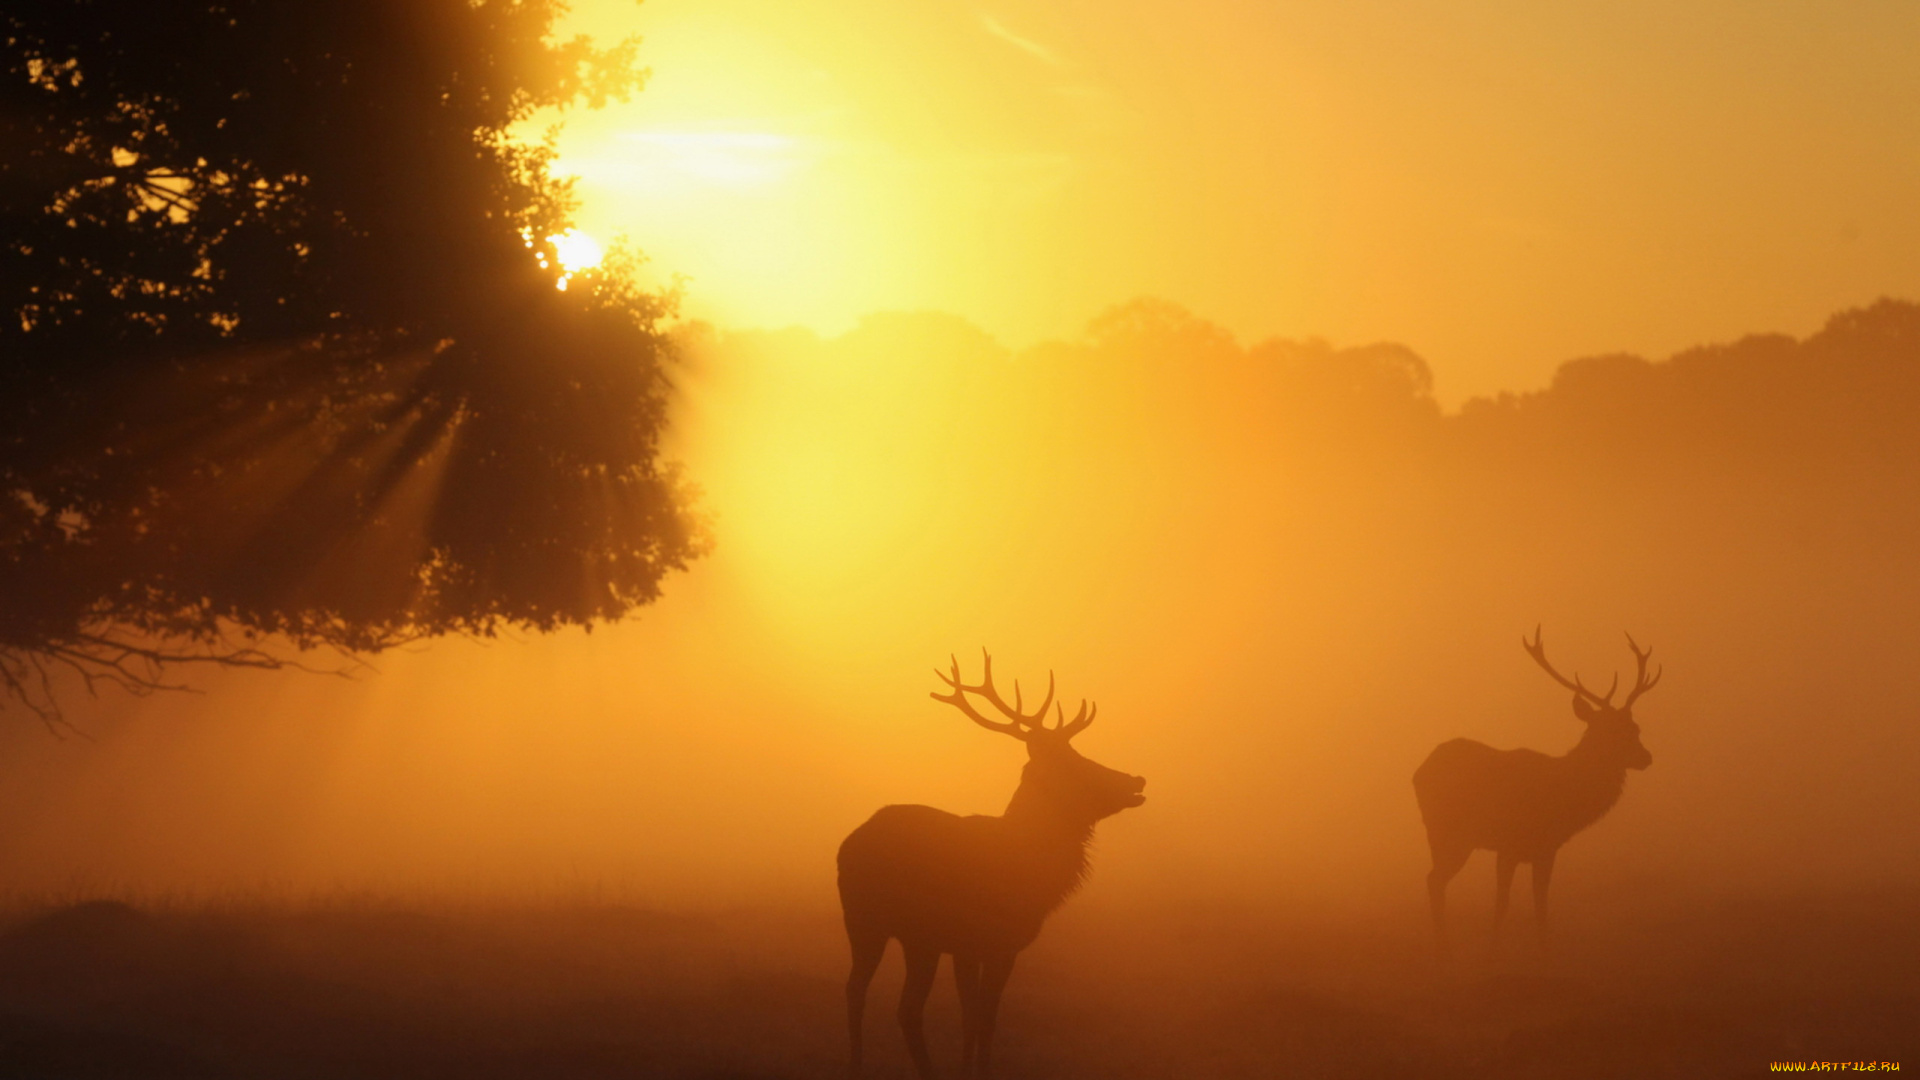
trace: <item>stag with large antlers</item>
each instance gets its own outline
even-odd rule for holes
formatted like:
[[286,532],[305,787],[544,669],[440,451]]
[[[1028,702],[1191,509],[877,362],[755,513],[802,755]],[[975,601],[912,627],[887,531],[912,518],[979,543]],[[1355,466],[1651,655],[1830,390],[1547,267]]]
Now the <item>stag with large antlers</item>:
[[1531,863],[1536,925],[1544,943],[1547,925],[1547,894],[1557,852],[1564,843],[1606,814],[1621,797],[1627,769],[1645,770],[1652,762],[1631,712],[1635,702],[1658,683],[1662,671],[1646,674],[1651,651],[1640,649],[1629,634],[1627,641],[1637,661],[1636,683],[1618,707],[1612,702],[1619,688],[1618,674],[1604,697],[1586,688],[1577,675],[1567,680],[1547,661],[1538,626],[1532,640],[1522,639],[1523,648],[1550,677],[1573,693],[1573,714],[1586,724],[1586,731],[1573,750],[1557,758],[1529,749],[1497,750],[1474,740],[1456,739],[1439,745],[1414,774],[1413,781],[1433,857],[1427,885],[1436,935],[1443,949],[1446,945],[1444,905],[1446,887],[1477,848],[1496,852],[1495,937],[1506,914],[1513,875],[1520,862]]
[[[986,651],[980,684],[964,684],[956,659],[949,674],[936,671],[951,692],[930,694],[983,727],[1025,742],[1028,756],[1020,784],[1003,816],[961,816],[917,804],[885,806],[847,837],[838,852],[838,885],[852,951],[852,968],[846,988],[852,1071],[861,1070],[864,1004],[869,986],[890,938],[900,940],[907,968],[897,1016],[919,1076],[933,1075],[921,1020],[942,953],[951,955],[963,1014],[962,1073],[986,1076],[1000,998],[1018,953],[1036,938],[1046,917],[1080,885],[1088,869],[1087,847],[1098,820],[1143,803],[1145,780],[1095,763],[1074,750],[1069,741],[1092,723],[1096,709],[1084,701],[1070,722],[1055,702],[1051,672],[1047,696],[1033,713],[1025,712],[1017,681],[1013,705],[1004,702],[993,686],[990,657]],[[979,696],[1005,719],[983,716],[968,695]],[[1049,706],[1055,707],[1055,724],[1045,724]]]

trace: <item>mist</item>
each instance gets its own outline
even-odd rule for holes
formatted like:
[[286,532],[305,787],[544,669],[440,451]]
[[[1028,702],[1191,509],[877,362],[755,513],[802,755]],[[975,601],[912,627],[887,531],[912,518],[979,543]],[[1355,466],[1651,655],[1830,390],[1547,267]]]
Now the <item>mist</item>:
[[[1429,749],[1453,736],[1561,754],[1580,734],[1567,699],[1518,647],[1540,625],[1553,661],[1596,686],[1633,669],[1623,632],[1652,649],[1666,676],[1636,710],[1655,763],[1561,858],[1562,911],[1913,885],[1920,874],[1920,693],[1903,674],[1920,642],[1920,427],[1920,308],[1890,300],[1841,314],[1805,341],[1763,334],[1654,361],[1620,355],[1568,361],[1546,389],[1438,408],[1428,367],[1410,348],[1271,339],[1247,345],[1174,305],[1141,300],[1106,313],[1079,338],[1013,354],[956,316],[876,315],[846,336],[683,328],[672,455],[697,479],[719,545],[637,623],[523,640],[446,641],[355,663],[316,654],[308,662],[346,674],[191,673],[193,693],[73,700],[82,740],[11,725],[0,770],[0,859],[16,892],[145,896],[389,894],[563,899],[593,895],[675,910],[774,903],[831,908],[833,846],[877,806],[900,801],[997,814],[1017,781],[1021,750],[928,699],[935,667],[991,649],[1002,678],[1035,689],[1056,672],[1063,701],[1096,700],[1099,723],[1076,743],[1090,758],[1148,777],[1149,803],[1102,826],[1089,896],[1109,903],[1274,905],[1419,920],[1426,847],[1408,778]],[[1485,867],[1473,863],[1457,903],[1470,910]]]
[[1920,1047],[1920,270],[1913,121],[1920,8],[1897,4],[794,4],[733,0],[416,0],[326,4],[20,4],[0,20],[0,713],[0,1080],[499,1080],[1033,1078],[1518,1080],[1895,1070]]

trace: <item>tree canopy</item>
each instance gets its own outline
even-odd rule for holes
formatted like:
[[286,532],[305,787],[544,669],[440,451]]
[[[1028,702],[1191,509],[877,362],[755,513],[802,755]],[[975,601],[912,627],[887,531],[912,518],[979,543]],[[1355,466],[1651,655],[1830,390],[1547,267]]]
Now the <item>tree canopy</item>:
[[569,276],[553,246],[575,205],[568,184],[550,175],[551,147],[514,137],[536,110],[629,95],[643,82],[631,40],[608,49],[551,36],[558,0],[355,0],[311,5],[265,0],[70,0],[8,7],[0,24],[0,500],[0,694],[57,723],[59,672],[151,690],[172,661],[279,664],[262,639],[372,651],[421,636],[586,625],[622,617],[657,597],[662,577],[701,553],[705,540],[686,485],[659,457],[673,297],[639,288],[630,254]]

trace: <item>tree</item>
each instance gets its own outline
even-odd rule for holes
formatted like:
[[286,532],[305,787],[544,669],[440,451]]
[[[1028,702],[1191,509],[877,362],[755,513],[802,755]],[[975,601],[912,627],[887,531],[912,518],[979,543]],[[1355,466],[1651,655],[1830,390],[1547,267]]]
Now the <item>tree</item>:
[[552,149],[512,135],[538,109],[626,96],[641,84],[633,40],[607,50],[550,36],[560,0],[173,0],[67,0],[6,9],[0,114],[0,566],[0,696],[60,725],[60,673],[147,693],[182,661],[279,667],[289,645],[372,652],[417,637],[592,625],[624,616],[657,597],[662,576],[701,554],[706,540],[687,485],[659,457],[673,296],[642,291],[629,256],[568,276],[552,246],[575,205],[568,185],[550,175]]

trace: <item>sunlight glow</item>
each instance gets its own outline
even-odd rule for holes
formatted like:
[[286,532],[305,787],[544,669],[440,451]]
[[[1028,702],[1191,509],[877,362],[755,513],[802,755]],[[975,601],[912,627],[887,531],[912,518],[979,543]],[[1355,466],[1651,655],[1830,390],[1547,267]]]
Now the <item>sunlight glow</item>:
[[690,315],[716,321],[851,325],[857,314],[859,297],[875,295],[873,279],[909,280],[917,270],[903,264],[901,237],[913,231],[901,218],[898,194],[874,180],[867,155],[836,136],[779,132],[770,121],[754,127],[719,119],[669,129],[622,127],[582,141],[554,164],[557,173],[578,178],[584,202],[580,226],[601,235],[623,232],[640,238],[650,263],[699,283]]
[[620,141],[639,146],[638,168],[676,172],[699,181],[733,187],[748,187],[773,183],[785,178],[798,165],[798,139],[765,132],[696,131],[692,132],[644,131],[621,133]]
[[602,246],[590,236],[575,229],[569,229],[564,233],[548,237],[554,247],[562,267],[570,275],[600,265],[604,256]]
[[[562,272],[554,286],[559,290],[565,292],[571,279],[576,273],[599,266],[605,254],[600,244],[587,234],[577,229],[569,229],[564,233],[547,236],[547,240],[552,245]],[[536,251],[536,259],[541,269],[548,269],[550,264],[545,253]],[[534,245],[531,233],[523,229],[522,234],[528,247],[532,249]]]

